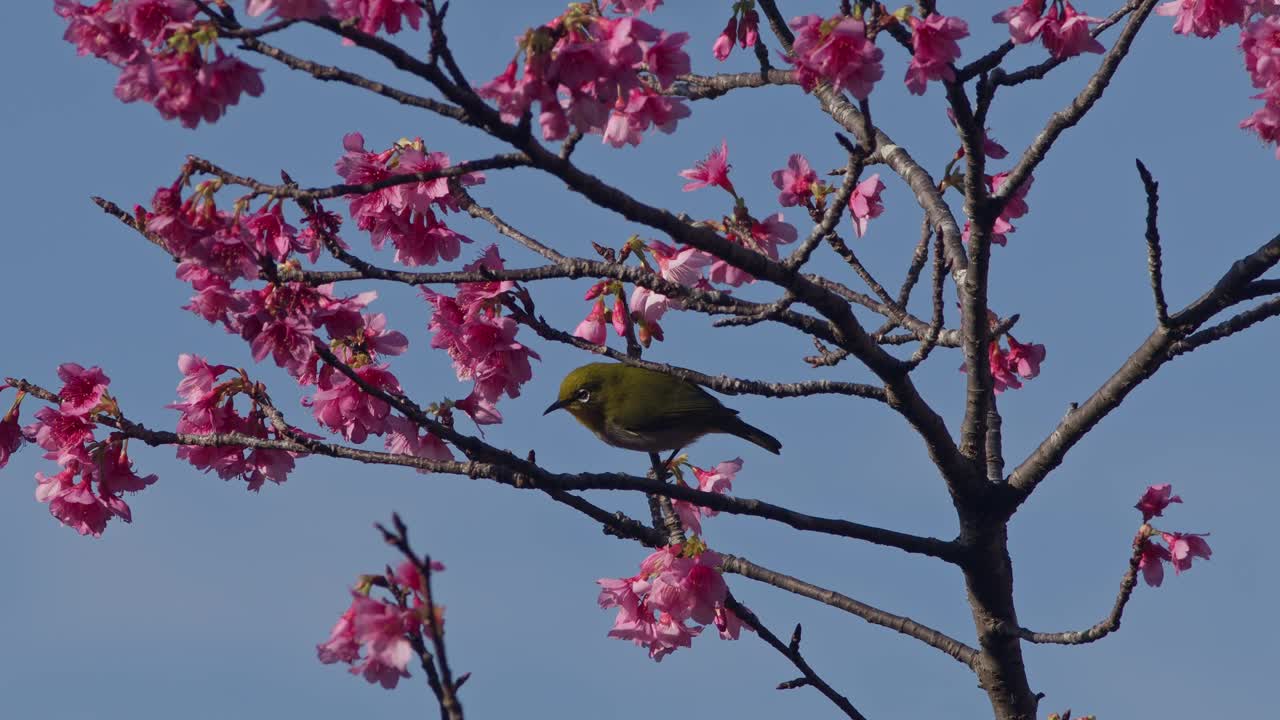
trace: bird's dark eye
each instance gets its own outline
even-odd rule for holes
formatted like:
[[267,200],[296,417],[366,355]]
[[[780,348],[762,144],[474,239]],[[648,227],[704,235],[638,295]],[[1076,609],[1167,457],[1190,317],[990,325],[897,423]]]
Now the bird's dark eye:
[[582,388],[577,391],[576,396],[576,400],[579,402],[586,403],[590,401],[591,393],[589,389],[585,388]]

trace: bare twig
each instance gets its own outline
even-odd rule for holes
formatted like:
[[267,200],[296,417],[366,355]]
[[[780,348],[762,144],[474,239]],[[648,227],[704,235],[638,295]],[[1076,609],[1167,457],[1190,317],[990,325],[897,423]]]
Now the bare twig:
[[1147,201],[1146,236],[1148,251],[1148,267],[1155,305],[1157,321],[1160,327],[1169,327],[1168,308],[1164,293],[1162,275],[1162,256],[1158,224],[1158,185],[1141,160],[1134,160],[1144,186]]
[[[799,650],[799,643],[785,644],[763,624],[755,613],[741,604],[730,593],[725,602],[726,608],[735,614],[745,624],[754,630],[759,637],[785,657],[802,673],[805,685],[813,687],[819,691],[841,710],[845,715],[853,720],[866,720],[865,716],[860,713],[846,697],[836,691],[812,669]],[[780,685],[778,689],[788,689],[801,686],[793,680],[786,688]]]

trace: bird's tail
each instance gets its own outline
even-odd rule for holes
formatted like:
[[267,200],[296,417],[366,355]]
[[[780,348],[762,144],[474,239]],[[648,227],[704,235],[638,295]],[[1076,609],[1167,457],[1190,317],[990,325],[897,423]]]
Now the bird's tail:
[[780,454],[781,444],[776,438],[760,429],[749,424],[735,416],[726,419],[723,428],[724,432],[740,437],[761,447],[774,454]]

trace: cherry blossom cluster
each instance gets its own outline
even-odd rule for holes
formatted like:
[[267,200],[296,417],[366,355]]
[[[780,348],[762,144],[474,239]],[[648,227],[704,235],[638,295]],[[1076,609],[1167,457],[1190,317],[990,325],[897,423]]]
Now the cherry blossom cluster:
[[[1139,567],[1147,584],[1154,587],[1160,586],[1164,577],[1164,563],[1169,562],[1178,574],[1191,568],[1194,558],[1210,559],[1212,552],[1205,538],[1207,533],[1166,532],[1155,529],[1149,523],[1154,517],[1163,517],[1163,512],[1170,504],[1183,502],[1180,496],[1173,495],[1170,484],[1150,485],[1134,507],[1142,513],[1143,525],[1139,532],[1139,539],[1141,543]],[[1155,541],[1157,537],[1164,542],[1163,546]]]
[[[448,351],[459,380],[474,382],[471,394],[452,405],[468,414],[476,424],[491,424],[503,422],[495,403],[503,395],[513,398],[520,396],[520,387],[532,377],[530,359],[541,359],[538,354],[515,339],[519,324],[510,316],[502,314],[503,307],[517,288],[513,281],[460,283],[455,297],[424,288],[421,293],[434,310],[428,326],[433,333],[431,347]],[[463,267],[465,271],[500,270],[505,267],[496,245],[490,245],[479,259]]]
[[[397,184],[367,193],[348,195],[351,216],[357,227],[370,233],[373,248],[381,250],[388,238],[395,248],[395,261],[408,266],[434,265],[441,260],[454,260],[461,254],[461,243],[471,243],[470,239],[448,228],[437,216],[435,211],[450,212],[459,210],[449,188],[449,179],[442,177],[420,182]],[[349,184],[379,183],[398,176],[443,171],[451,166],[450,157],[442,152],[427,152],[421,137],[412,141],[402,140],[386,150],[374,152],[365,149],[363,136],[356,131],[343,137],[344,154],[335,165],[336,172]],[[482,184],[485,180],[482,173],[468,173],[455,178],[462,187]]]
[[[651,125],[666,133],[673,132],[679,120],[691,114],[682,100],[663,95],[660,89],[670,87],[677,77],[690,71],[690,58],[682,48],[689,36],[685,32],[668,33],[630,15],[617,18],[597,14],[591,4],[575,2],[562,16],[517,38],[518,52],[503,73],[478,89],[480,95],[495,101],[505,122],[516,123],[538,103],[540,107],[538,119],[545,140],[558,140],[567,137],[571,125],[583,134],[602,134],[603,141],[613,146],[638,145]],[[625,2],[612,3],[622,12],[652,9],[657,3]],[[524,57],[523,71],[517,79],[520,56]]]
[[[1033,343],[1024,344],[1017,341],[1012,334],[1006,333],[1004,336],[1009,346],[1007,350],[1001,346],[999,336],[989,343],[988,357],[994,392],[998,394],[1008,389],[1021,389],[1023,380],[1034,379],[1040,373],[1040,366],[1046,358],[1047,351],[1044,345]],[[994,328],[997,321],[995,314],[989,312],[989,326]],[[967,372],[966,366],[961,364],[960,371]]]
[[[707,158],[696,162],[695,167],[683,170],[679,174],[689,180],[682,189],[687,192],[707,187],[718,187],[729,193],[735,201],[732,213],[712,225],[731,242],[761,253],[773,260],[779,259],[778,246],[794,242],[799,237],[795,227],[784,221],[784,215],[780,212],[758,219],[751,215],[743,198],[739,196],[728,176],[731,166],[728,161],[727,143],[722,141],[721,147],[712,151]],[[712,283],[736,286],[755,281],[749,274],[721,259],[715,257],[710,264],[709,276]]]
[[[182,401],[168,406],[181,413],[176,429],[178,433],[194,435],[233,433],[261,439],[290,439],[268,423],[264,410],[253,395],[262,389],[250,382],[243,370],[224,381],[221,377],[234,369],[224,365],[212,365],[196,354],[181,354],[178,360],[178,367],[183,376],[176,390]],[[268,479],[276,484],[283,483],[294,468],[297,453],[275,449],[223,445],[217,446],[179,445],[176,456],[205,472],[214,472],[222,479],[240,478],[246,482],[248,490],[258,492]],[[252,408],[247,416],[239,413],[233,403],[238,394],[252,397]],[[291,434],[304,434],[300,430],[289,428]]]
[[76,46],[79,55],[93,55],[121,69],[114,94],[125,103],[140,101],[152,104],[165,119],[178,119],[184,127],[195,128],[202,119],[209,124],[223,116],[229,106],[237,104],[242,95],[259,96],[264,89],[260,76],[261,71],[226,53],[218,43],[218,34],[211,23],[196,20],[197,6],[189,0],[102,0],[88,7],[75,0],[54,0],[54,11],[69,23],[63,38]]
[[[780,190],[778,201],[784,207],[801,206],[816,214],[824,212],[826,196],[836,190],[832,186],[820,180],[805,157],[799,154],[791,154],[786,167],[772,172],[771,178],[775,187]],[[874,174],[857,184],[847,201],[854,230],[858,237],[865,236],[870,220],[881,215],[885,209],[880,196],[885,187],[878,174]]]
[[1240,46],[1244,56],[1245,66],[1254,87],[1263,91],[1253,98],[1263,100],[1263,105],[1240,123],[1240,127],[1253,132],[1265,142],[1277,145],[1276,156],[1280,160],[1280,74],[1277,70],[1277,59],[1280,55],[1280,4],[1273,0],[1174,0],[1155,7],[1156,14],[1175,17],[1173,29],[1178,34],[1212,38],[1228,25],[1241,25]]
[[708,625],[714,625],[723,639],[738,639],[742,626],[741,620],[725,606],[728,590],[720,571],[721,557],[696,538],[684,544],[664,547],[651,554],[640,564],[640,572],[632,577],[596,580],[602,588],[598,598],[599,607],[619,609],[608,637],[631,641],[647,649],[651,658],[657,661],[681,647],[691,647],[692,640]]
[[[97,366],[86,369],[77,363],[63,363],[56,371],[63,384],[58,396],[58,405],[43,407],[35,413],[35,422],[21,429],[24,438],[45,450],[44,458],[56,462],[62,469],[53,475],[36,472],[36,500],[49,505],[49,511],[58,521],[84,535],[101,536],[112,517],[131,523],[132,513],[122,494],[140,491],[158,480],[156,475],[138,476],[128,453],[127,440],[122,434],[112,433],[100,441],[96,436],[100,416],[121,419],[118,402],[106,391],[111,379]],[[20,398],[0,422],[0,468],[6,463],[10,453],[17,450],[22,441],[14,433],[18,418]]]
[[[1010,7],[994,16],[992,22],[1008,24],[1011,41],[1015,44],[1025,44],[1039,38],[1052,57],[1062,60],[1087,52],[1102,53],[1105,49],[1092,35],[1089,25],[1101,22],[1100,18],[1092,17],[1078,12],[1068,0],[1024,0],[1018,5]],[[1046,14],[1046,5],[1050,6]]]
[[713,44],[713,55],[719,61],[724,61],[729,57],[734,47],[735,43],[744,49],[756,45],[759,35],[759,15],[755,9],[755,0],[739,0],[733,4],[730,17],[725,27]]
[[[324,664],[347,663],[352,674],[363,676],[370,684],[378,684],[387,689],[395,688],[400,679],[409,677],[408,664],[417,657],[415,643],[420,647],[429,622],[442,633],[445,609],[431,600],[426,579],[415,564],[406,560],[394,571],[382,576],[361,576],[351,591],[352,602],[333,627],[327,641],[316,646],[318,658]],[[443,572],[445,568],[440,562],[430,561],[430,573]],[[375,597],[374,586],[385,589],[387,597]]]
[[[196,294],[186,308],[248,341],[255,361],[269,357],[304,386],[317,386],[314,395],[304,400],[321,425],[358,444],[372,435],[382,435],[389,429],[390,407],[383,399],[367,394],[358,381],[328,365],[321,365],[316,346],[324,329],[331,349],[366,384],[379,390],[399,394],[401,385],[382,358],[405,353],[408,343],[404,334],[387,328],[384,315],[362,312],[378,295],[373,291],[345,297],[335,296],[333,284],[316,286],[278,276],[298,270],[301,262],[293,253],[303,253],[314,262],[325,242],[343,245],[335,234],[341,219],[317,206],[301,232],[284,220],[280,204],[270,201],[256,212],[245,213],[246,201],[238,201],[231,213],[217,207],[216,194],[222,184],[216,180],[200,183],[185,201],[180,195],[183,179],[156,192],[150,210],[135,208],[136,217],[180,262],[176,276],[192,285]],[[394,442],[400,447],[428,453],[429,458],[448,456],[435,438],[406,444],[408,435],[401,431]],[[276,278],[260,287],[240,288],[233,286],[239,280],[254,280],[264,275]],[[415,192],[414,187],[404,185],[405,193]]]
[[[850,92],[857,99],[866,100],[876,83],[883,77],[883,51],[875,45],[875,34],[881,28],[869,26],[862,18],[839,15],[828,18],[813,14],[793,18],[789,23],[795,34],[791,55],[782,59],[794,66],[797,80],[806,92],[810,92],[821,82],[826,81],[838,90]],[[909,14],[909,5],[901,13],[881,17],[881,26],[899,22],[907,24],[911,30],[912,57],[905,75],[905,83],[912,94],[923,94],[929,81],[951,81],[955,79],[953,63],[961,54],[957,41],[969,35],[967,23],[962,19],[933,13],[922,19]]]
[[1241,47],[1244,54],[1246,67],[1254,86],[1263,91],[1254,98],[1263,100],[1264,104],[1241,123],[1241,127],[1253,131],[1263,140],[1277,145],[1276,156],[1280,159],[1280,15],[1271,15],[1254,20],[1246,25],[1241,34]]
[[[726,494],[731,491],[733,482],[743,465],[741,457],[719,463],[709,471],[689,464],[697,482],[697,489],[704,492]],[[672,505],[686,531],[700,536],[702,532],[701,517],[713,517],[719,512],[687,501],[672,499]],[[673,469],[676,483],[689,487],[680,469],[680,465],[678,460]]]

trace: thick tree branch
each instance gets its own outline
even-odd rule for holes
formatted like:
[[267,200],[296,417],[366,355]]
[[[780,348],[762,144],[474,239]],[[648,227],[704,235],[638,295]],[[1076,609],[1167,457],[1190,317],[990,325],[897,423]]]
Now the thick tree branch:
[[1115,373],[1084,402],[1070,411],[1059,423],[1057,427],[1011,474],[1009,485],[1017,492],[1010,513],[1032,493],[1037,485],[1062,462],[1066,455],[1098,422],[1121,404],[1126,396],[1171,357],[1170,351],[1182,335],[1190,333],[1219,312],[1237,303],[1253,289],[1253,284],[1265,272],[1280,262],[1280,234],[1253,253],[1234,263],[1212,288],[1181,311],[1169,317],[1171,329],[1158,327]]
[[869,605],[839,593],[757,565],[740,557],[724,555],[722,570],[744,576],[826,604],[852,614],[872,624],[879,625],[916,639],[943,652],[959,662],[972,668],[977,661],[978,651],[947,635],[904,616],[899,616]]

